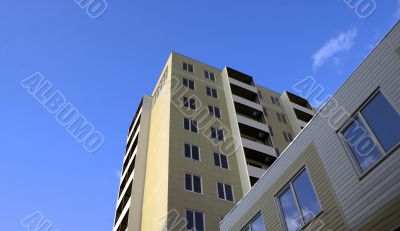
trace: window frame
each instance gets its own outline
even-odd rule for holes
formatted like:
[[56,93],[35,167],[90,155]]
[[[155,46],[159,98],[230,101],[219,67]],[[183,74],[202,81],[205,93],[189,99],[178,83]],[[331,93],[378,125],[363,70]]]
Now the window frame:
[[262,220],[264,225],[264,230],[267,230],[266,227],[265,221],[263,216],[262,211],[260,211],[241,229],[241,231],[245,231],[248,230],[252,231],[252,228],[251,227],[255,220],[256,221],[260,216]]
[[[222,119],[222,112],[220,108],[212,105],[208,105],[209,115],[216,118],[221,119]],[[216,113],[216,109],[218,109],[219,113],[219,118]],[[212,111],[210,110],[212,107]]]
[[[288,190],[290,190],[295,202],[295,206],[299,215],[301,219],[302,225],[299,230],[302,230],[308,225],[311,223],[324,212],[319,196],[315,188],[315,185],[313,180],[308,170],[308,166],[305,166],[300,169],[276,195],[275,197],[275,201],[278,207],[279,218],[280,218],[283,230],[288,231],[286,220],[283,210],[282,205],[280,201],[280,197]],[[304,216],[302,213],[299,201],[293,184],[294,182],[304,171],[307,173],[308,178],[310,181],[312,188],[313,191],[316,197],[320,210],[310,221],[306,222],[304,220]]]
[[[187,72],[192,73],[193,73],[194,75],[195,71],[194,65],[187,62],[184,62],[183,60],[182,65],[182,70],[186,71]],[[192,70],[194,70],[192,72],[189,70],[189,66],[192,66]],[[186,66],[186,70],[185,69],[185,64]]]
[[[228,156],[217,152],[213,152],[213,158],[214,166],[225,170],[230,170],[230,167],[229,160]],[[225,156],[227,161],[227,168],[223,167],[222,164],[222,160],[221,155]],[[219,159],[220,166],[218,166],[215,162],[214,156],[217,155],[218,155],[218,159]]]
[[[183,96],[182,99],[183,106],[188,109],[193,110],[197,110],[197,102],[196,98]],[[186,107],[185,102],[187,102],[188,105]],[[194,108],[192,108],[192,105],[194,105]],[[191,103],[193,102],[194,104]],[[185,100],[186,98],[186,101]]]
[[[196,85],[195,81],[187,78],[182,78],[182,85],[187,88],[194,91],[196,90]],[[193,89],[191,88],[190,87],[190,82],[193,82]],[[184,84],[185,80],[187,81],[187,85]]]
[[[196,229],[196,221],[195,221],[196,219],[195,214],[198,213],[202,214],[203,220],[202,218],[203,222],[203,225],[204,231],[206,231],[206,230],[205,213],[200,211],[195,210],[187,208],[185,210],[185,217],[186,221],[185,230],[188,231],[189,231],[187,228],[187,222],[188,224],[187,217],[187,211],[192,212],[193,216],[192,215],[193,220],[193,224],[195,229]],[[189,230],[191,231],[193,231],[193,230]]]
[[[192,119],[185,117],[184,118],[183,123],[183,127],[185,131],[187,131],[191,132],[195,134],[199,134],[199,131],[198,122]],[[189,122],[189,129],[188,131],[185,127],[185,120],[188,120]],[[194,132],[192,128],[194,127],[192,127],[193,125],[192,121],[193,123],[193,121],[196,122],[196,132]]]
[[[216,99],[219,99],[219,94],[218,90],[212,87],[208,86],[206,86],[206,95]],[[208,89],[210,89],[210,94],[208,94]],[[215,92],[215,96],[214,94]]]
[[[204,74],[206,79],[211,81],[216,82],[216,80],[215,73],[207,70],[204,70]],[[213,79],[211,76],[212,73]]]
[[[216,182],[216,189],[217,199],[227,202],[235,203],[235,198],[233,186],[230,184],[228,184],[220,182]],[[230,186],[231,188],[232,197],[232,201],[231,201],[227,199],[226,186]],[[221,184],[223,186],[223,190],[224,198],[220,198],[219,195],[218,184]]]
[[[194,161],[201,162],[201,148],[199,146],[191,144],[187,142],[184,142],[184,151],[183,151],[185,159],[186,158],[188,158]],[[193,147],[197,147],[198,148],[199,160],[194,159],[193,156]],[[186,145],[189,145],[190,149],[190,157],[187,157],[186,154]]]
[[[400,148],[400,142],[393,146],[390,150],[386,152],[379,140],[373,131],[364,117],[361,112],[374,98],[376,96],[380,93],[382,94],[394,111],[400,114],[400,110],[397,106],[387,94],[379,87],[368,96],[364,99],[362,104],[355,110],[348,120],[344,123],[342,127],[337,130],[336,132],[339,137],[340,142],[344,148],[347,156],[350,160],[351,164],[355,170],[360,181],[371,172],[383,162],[383,161]],[[344,132],[357,118],[368,133],[368,137],[376,144],[375,146],[381,156],[377,161],[364,171],[362,171],[361,167],[355,156],[356,154],[352,151],[350,146],[345,137]]]
[[[225,133],[224,129],[214,128],[216,127],[210,127],[211,137],[211,139],[216,140],[214,141],[225,142]],[[213,129],[214,129],[216,133],[216,137],[214,139],[213,134]],[[219,136],[221,131],[222,133],[222,141]]]
[[[201,195],[203,195],[204,192],[203,187],[203,180],[201,176],[188,172],[185,172],[184,175],[183,180],[184,186],[184,190],[187,192],[195,193]],[[195,186],[194,182],[194,178],[195,176],[200,178],[200,191],[201,191],[200,193],[195,191],[194,190]],[[191,177],[192,185],[191,183],[192,189],[193,190],[186,189],[186,175],[190,175]]]

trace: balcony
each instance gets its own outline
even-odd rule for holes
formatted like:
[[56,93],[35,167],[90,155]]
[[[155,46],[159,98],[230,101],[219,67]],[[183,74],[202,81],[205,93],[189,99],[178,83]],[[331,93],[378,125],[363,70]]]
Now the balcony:
[[265,155],[268,155],[276,158],[277,156],[275,149],[273,147],[251,140],[247,137],[242,137],[242,142],[246,153],[246,149],[249,150],[248,154],[250,154],[252,156],[257,154],[258,153],[262,155],[263,153],[264,155],[260,158],[266,158],[267,156]]
[[297,119],[303,121],[307,123],[313,118],[314,113],[313,111],[309,112],[305,112],[297,109],[295,107],[294,110],[295,114],[297,118]]
[[307,100],[292,93],[288,92],[286,92],[286,93],[288,97],[290,102],[299,106],[303,108],[304,108],[308,109],[312,111],[312,107],[311,106]]
[[232,79],[234,79],[243,83],[251,86],[255,86],[254,82],[252,77],[243,73],[228,67],[226,67],[228,76],[229,77]]
[[263,110],[262,106],[258,103],[253,102],[249,100],[236,95],[233,95],[233,101],[237,103],[241,104],[248,107],[252,109],[259,110],[257,111],[263,112]]
[[248,118],[245,117],[238,114],[237,113],[237,118],[239,123],[242,124],[255,128],[259,130],[264,131],[270,133],[268,126],[264,123],[262,123],[258,121]]
[[252,165],[251,164],[247,164],[248,173],[250,177],[258,178],[259,179],[264,174],[266,170]]
[[231,85],[231,86],[234,85],[241,88],[254,93],[257,94],[258,94],[258,92],[255,86],[244,83],[235,79],[228,77],[230,78],[228,78]]

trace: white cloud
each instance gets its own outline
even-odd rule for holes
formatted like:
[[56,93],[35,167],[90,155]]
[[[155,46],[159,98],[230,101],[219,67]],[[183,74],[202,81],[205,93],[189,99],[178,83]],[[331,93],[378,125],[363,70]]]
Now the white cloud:
[[396,10],[394,14],[394,19],[397,20],[395,21],[400,20],[400,0],[397,0]]
[[354,28],[352,29],[347,31],[339,34],[337,37],[331,39],[327,42],[326,42],[324,46],[320,48],[317,52],[313,54],[312,58],[313,62],[313,69],[316,70],[328,61],[334,56],[338,53],[341,52],[350,50],[354,44],[355,37],[357,36],[357,30],[358,29]]

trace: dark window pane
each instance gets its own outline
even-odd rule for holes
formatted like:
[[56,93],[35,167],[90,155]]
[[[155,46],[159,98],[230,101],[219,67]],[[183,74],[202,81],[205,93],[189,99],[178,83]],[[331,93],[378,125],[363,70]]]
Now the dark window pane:
[[210,96],[211,96],[211,89],[208,87],[206,87],[207,95]]
[[195,86],[194,81],[189,81],[189,88],[193,90],[195,89]]
[[374,133],[386,152],[390,151],[393,148],[400,142],[400,117],[398,113],[394,109],[386,99],[380,91],[367,105],[361,112],[368,124],[371,129]]
[[196,227],[196,231],[204,231],[204,223],[203,214],[198,212],[196,212],[195,215],[195,221]]
[[192,176],[188,174],[185,174],[185,189],[190,191],[194,190],[192,188]]
[[188,87],[188,80],[187,79],[183,79],[183,85],[187,87]]
[[215,128],[211,128],[211,136],[213,139],[217,138],[217,132]]
[[199,157],[199,147],[195,146],[192,146],[192,158],[196,160],[197,160],[201,159]]
[[197,126],[197,122],[196,121],[192,121],[192,132],[197,133],[198,131]]
[[228,169],[228,164],[227,157],[225,155],[221,155],[221,166],[226,169]]
[[226,199],[226,200],[231,201],[233,201],[233,196],[232,187],[229,185],[225,185]]
[[214,115],[214,107],[212,106],[207,107],[209,108],[209,115],[212,116]]
[[192,211],[186,211],[187,226],[185,227],[189,230],[193,230],[194,226],[193,213]]
[[209,77],[209,73],[206,71],[204,71],[205,77],[206,78],[208,79]]
[[222,130],[218,130],[218,140],[220,141],[224,141],[224,131]]
[[381,157],[381,155],[377,149],[375,144],[369,136],[367,131],[361,123],[357,117],[343,132],[345,138],[350,148],[362,171],[366,170],[377,162]]
[[194,192],[201,193],[201,178],[197,176],[195,176],[193,177],[194,183]]
[[215,81],[215,77],[214,73],[210,73],[210,79],[213,81]]
[[218,98],[218,93],[216,89],[212,89],[213,96],[214,98]]
[[303,171],[296,179],[293,183],[296,194],[298,201],[304,220],[306,223],[312,220],[321,210],[317,197],[317,196],[314,191],[313,188],[311,181],[307,173],[307,171]]
[[276,113],[278,120],[278,121],[282,122],[282,120],[279,113]]
[[297,209],[295,200],[294,199],[291,189],[289,188],[281,195],[279,199],[284,217],[285,221],[288,231],[295,231],[300,230],[300,229],[302,225],[301,217]]
[[219,183],[217,183],[218,195],[219,198],[221,199],[225,199],[224,195],[224,191],[223,184]]
[[221,166],[219,156],[219,154],[214,153],[214,162],[216,166],[220,167]]
[[215,108],[215,114],[217,118],[221,118],[221,113],[219,108]]
[[188,119],[184,119],[184,127],[186,130],[190,130],[190,123]]
[[188,64],[188,71],[192,73],[194,72],[194,70],[193,65]]
[[184,107],[189,107],[188,97],[187,99],[187,97],[183,97],[183,101]]
[[275,98],[271,96],[270,99],[271,97],[271,101],[274,105],[275,103]]
[[189,144],[185,144],[185,157],[191,158],[189,157],[191,157],[191,153],[190,155],[191,152],[191,149]]
[[191,109],[196,109],[196,103],[195,99],[190,99],[190,105]]
[[187,64],[185,63],[183,63],[183,70],[187,70]]

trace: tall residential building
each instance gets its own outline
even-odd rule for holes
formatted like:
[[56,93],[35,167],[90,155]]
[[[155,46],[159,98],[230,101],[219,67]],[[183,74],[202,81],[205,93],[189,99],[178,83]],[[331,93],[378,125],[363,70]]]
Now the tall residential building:
[[[337,230],[400,231],[400,225],[400,26],[400,21],[362,63],[338,91],[313,118],[290,145],[251,189],[221,222],[221,231],[251,231],[284,230],[290,231],[305,230]],[[299,95],[308,95],[312,91],[323,97],[313,79],[308,79],[298,85]]]
[[175,53],[171,53],[152,95],[144,97],[129,129],[115,218],[114,231],[161,230],[218,230],[220,221],[262,175],[314,115],[315,111],[306,100],[289,92],[281,94],[257,85],[251,76],[228,67],[221,70]]

